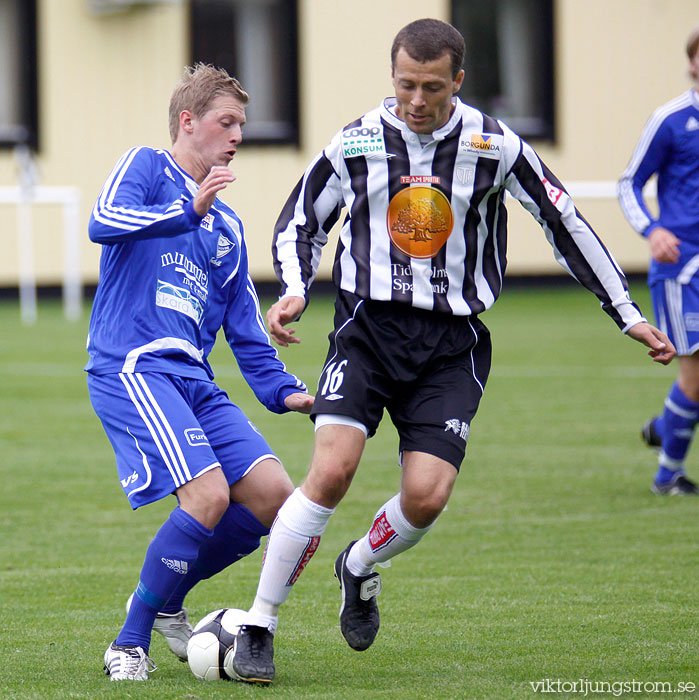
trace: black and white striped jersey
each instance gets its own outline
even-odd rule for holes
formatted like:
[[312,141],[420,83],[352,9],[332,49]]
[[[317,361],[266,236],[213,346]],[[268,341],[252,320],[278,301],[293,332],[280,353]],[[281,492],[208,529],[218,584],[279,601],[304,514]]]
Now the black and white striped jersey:
[[623,330],[644,319],[630,298],[621,269],[574,205],[563,186],[539,158],[533,149],[507,126],[456,99],[450,121],[429,136],[415,134],[394,114],[395,98],[390,98],[337,133],[327,147],[313,160],[287,200],[276,224],[273,245],[274,268],[282,285],[282,295],[306,296],[318,269],[322,249],[334,224],[346,207],[333,268],[333,280],[338,287],[366,299],[405,303],[420,308],[462,316],[480,313],[491,306],[500,293],[506,266],[507,218],[504,193],[509,192],[540,222],[559,264],[599,298],[604,309]]

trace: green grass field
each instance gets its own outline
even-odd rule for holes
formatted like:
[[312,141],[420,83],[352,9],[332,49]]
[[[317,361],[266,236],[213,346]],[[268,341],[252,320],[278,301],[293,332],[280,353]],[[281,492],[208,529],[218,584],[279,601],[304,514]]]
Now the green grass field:
[[[0,700],[44,700],[122,698],[184,700],[255,698],[383,699],[584,697],[569,684],[584,678],[611,692],[589,693],[587,697],[682,698],[680,683],[699,683],[699,641],[697,580],[699,503],[696,499],[654,496],[649,489],[656,457],[639,442],[638,426],[661,406],[676,369],[653,365],[641,346],[622,336],[585,290],[567,287],[545,290],[508,290],[484,319],[494,335],[494,363],[489,385],[472,429],[467,456],[448,508],[426,540],[383,570],[382,627],[375,645],[364,653],[352,652],[339,635],[339,593],[331,568],[338,552],[366,530],[376,509],[397,490],[396,436],[388,421],[369,444],[354,484],[330,524],[317,553],[283,609],[276,645],[277,680],[267,690],[224,682],[201,683],[168,652],[162,638],[154,634],[151,654],[160,667],[147,683],[112,683],[102,675],[101,656],[123,621],[123,603],[134,588],[147,542],[173,506],[172,499],[132,513],[118,485],[112,451],[90,406],[82,370],[87,322],[65,323],[58,302],[41,302],[36,326],[22,327],[16,303],[0,304],[0,453],[2,462],[0,496]],[[312,429],[307,416],[267,414],[242,382],[228,348],[222,343],[212,357],[218,379],[268,438],[297,484],[302,479],[311,453]],[[187,601],[193,621],[219,607],[248,607],[255,592],[261,557],[261,550],[195,589]],[[332,302],[318,297],[295,328],[303,343],[281,353],[289,369],[314,386],[324,356]],[[632,683],[665,682],[664,692],[633,692]],[[635,299],[650,313],[645,287],[634,287]],[[545,679],[562,683],[537,694],[532,684]],[[696,448],[688,461],[689,473],[699,478]]]

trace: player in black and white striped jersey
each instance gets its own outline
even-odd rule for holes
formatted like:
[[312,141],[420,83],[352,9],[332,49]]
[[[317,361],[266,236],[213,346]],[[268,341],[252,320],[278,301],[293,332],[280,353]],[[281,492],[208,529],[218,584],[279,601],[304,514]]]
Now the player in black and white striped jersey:
[[374,433],[386,408],[398,432],[402,475],[400,492],[379,508],[367,533],[340,553],[334,566],[342,591],[341,630],[350,647],[362,651],[372,645],[380,624],[376,597],[382,585],[373,567],[414,546],[429,530],[447,503],[465,452],[468,435],[490,370],[490,334],[477,316],[491,306],[501,291],[506,261],[506,190],[539,220],[559,262],[600,300],[604,309],[624,332],[648,346],[654,361],[669,363],[675,351],[667,336],[648,324],[629,296],[624,276],[608,251],[576,209],[564,187],[527,144],[502,123],[464,104],[455,96],[463,80],[464,39],[450,24],[425,18],[407,25],[393,40],[392,63],[395,96],[340,131],[309,166],[284,207],[277,224],[273,247],[275,267],[283,295],[266,316],[272,336],[283,346],[299,341],[287,325],[301,315],[329,232],[346,207],[332,274],[338,290],[334,327],[313,410],[316,432],[313,459],[306,479],[281,508],[270,535],[257,593],[248,623],[237,637],[233,666],[241,680],[270,683],[274,676],[272,639],[280,607],[315,551],[328,521],[353,479],[367,438]]

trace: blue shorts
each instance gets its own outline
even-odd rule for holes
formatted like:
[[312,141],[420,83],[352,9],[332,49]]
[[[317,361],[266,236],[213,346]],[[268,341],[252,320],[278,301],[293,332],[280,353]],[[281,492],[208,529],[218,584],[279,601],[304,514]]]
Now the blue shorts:
[[119,479],[133,509],[171,495],[184,484],[214,468],[221,467],[229,485],[235,483],[265,458],[277,459],[264,438],[238,407],[231,402],[226,393],[212,382],[153,372],[97,375],[88,374],[88,386],[91,402],[100,419],[115,452]]
[[650,286],[651,297],[657,324],[659,329],[666,333],[677,349],[678,355],[687,356],[694,354],[699,348],[699,279],[695,275],[685,283],[672,279],[659,280]]

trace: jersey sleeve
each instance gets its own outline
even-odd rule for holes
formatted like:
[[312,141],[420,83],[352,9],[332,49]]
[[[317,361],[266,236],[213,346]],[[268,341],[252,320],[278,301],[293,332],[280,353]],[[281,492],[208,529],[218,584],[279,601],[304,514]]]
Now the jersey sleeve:
[[327,242],[329,232],[338,219],[344,204],[342,194],[340,178],[333,164],[330,150],[335,146],[334,142],[313,160],[295,187],[284,206],[275,225],[272,248],[274,270],[282,286],[281,296],[299,296],[304,298],[317,273],[323,247]]
[[666,121],[654,114],[646,125],[629,163],[618,183],[618,198],[622,211],[632,227],[639,233],[647,237],[659,224],[648,208],[643,196],[643,188],[650,177],[662,168],[671,150],[671,135]]
[[276,413],[288,412],[283,400],[292,393],[308,391],[306,385],[298,378],[287,372],[271,342],[263,321],[259,301],[254,284],[248,273],[246,257],[243,250],[239,269],[230,283],[227,308],[223,321],[223,327],[226,338],[232,350],[242,374],[260,402],[269,410]]
[[575,206],[572,199],[556,176],[544,165],[532,147],[520,139],[520,149],[505,181],[506,188],[541,225],[552,248],[557,262],[585,287],[597,296],[603,308],[624,332],[634,325],[645,320],[637,306],[630,298],[625,276],[611,254]]
[[171,202],[159,203],[150,203],[150,191],[159,174],[156,169],[155,155],[151,148],[137,147],[126,152],[116,164],[104,184],[91,213],[89,224],[89,237],[94,243],[111,244],[133,240],[176,236],[200,224],[202,218],[194,211],[192,201],[181,197]]

